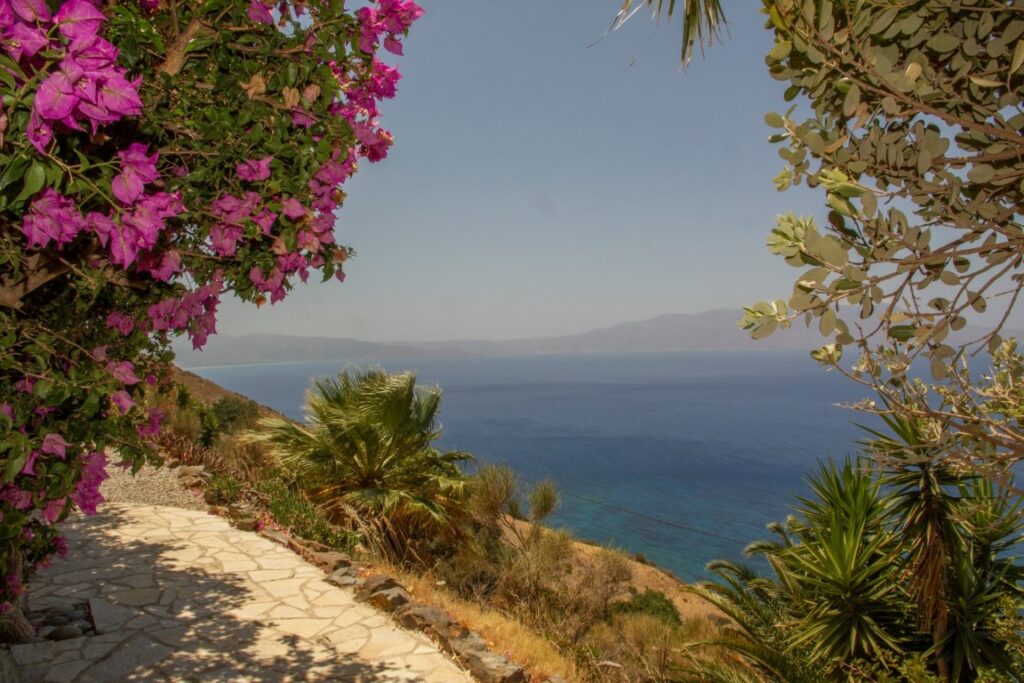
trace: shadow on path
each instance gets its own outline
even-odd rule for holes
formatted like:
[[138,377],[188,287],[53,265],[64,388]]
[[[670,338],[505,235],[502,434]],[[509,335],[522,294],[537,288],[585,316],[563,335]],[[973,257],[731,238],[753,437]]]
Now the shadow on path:
[[[307,639],[275,628],[275,620],[262,614],[281,607],[268,602],[267,595],[213,557],[233,552],[231,548],[211,548],[200,541],[218,537],[205,516],[194,515],[192,525],[179,528],[171,523],[181,512],[152,507],[156,512],[145,518],[133,509],[109,508],[99,516],[71,521],[66,525],[70,551],[66,560],[58,560],[34,576],[28,601],[35,610],[54,604],[90,600],[98,634],[65,641],[17,645],[11,651],[24,683],[32,681],[337,681],[371,682],[418,679],[380,663],[363,662],[354,654],[341,654],[325,640]],[[233,537],[221,530],[220,536]]]

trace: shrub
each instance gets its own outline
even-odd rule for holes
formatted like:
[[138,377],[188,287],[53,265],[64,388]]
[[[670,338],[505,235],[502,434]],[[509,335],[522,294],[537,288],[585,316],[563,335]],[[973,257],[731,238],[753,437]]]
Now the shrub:
[[652,589],[647,589],[641,593],[631,586],[629,600],[612,604],[611,611],[616,614],[645,614],[658,619],[671,626],[680,627],[682,623],[678,610],[675,605],[663,592]]
[[[678,630],[665,623],[662,619],[646,614],[618,614],[611,622],[598,624],[587,636],[586,648],[583,652],[584,664],[591,679],[606,682],[636,683],[669,681],[680,660],[679,653],[683,640]],[[607,661],[616,663],[616,667],[600,666]]]
[[260,416],[260,410],[258,404],[249,399],[228,396],[217,400],[212,404],[211,409],[213,417],[216,421],[218,434],[231,434],[253,425]]
[[353,550],[359,541],[358,535],[350,530],[335,525],[326,520],[316,506],[279,479],[270,479],[259,482],[256,486],[257,492],[263,495],[266,508],[275,522],[301,538],[317,542],[332,549],[349,551]]
[[229,475],[217,474],[212,477],[206,486],[206,501],[212,505],[229,505],[238,501],[240,497],[243,488],[241,483],[233,477]]

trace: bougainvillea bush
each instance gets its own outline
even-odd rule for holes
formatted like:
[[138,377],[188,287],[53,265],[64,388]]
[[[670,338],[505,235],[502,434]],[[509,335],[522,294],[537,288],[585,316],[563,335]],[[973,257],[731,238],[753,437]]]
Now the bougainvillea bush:
[[378,161],[386,157],[392,136],[379,126],[378,102],[394,96],[399,72],[377,57],[378,49],[400,55],[403,36],[423,11],[410,0],[383,0],[351,10],[340,0],[288,0],[272,5],[256,0],[175,1],[0,0],[0,478],[0,603],[11,612],[31,567],[66,549],[55,526],[72,508],[94,513],[108,464],[145,462],[162,416],[148,398],[164,384],[171,337],[184,334],[199,348],[215,330],[218,302],[228,294],[259,305],[281,300],[293,286],[312,275],[343,280],[342,264],[352,252],[334,240],[335,215],[345,196],[340,187],[362,160]]

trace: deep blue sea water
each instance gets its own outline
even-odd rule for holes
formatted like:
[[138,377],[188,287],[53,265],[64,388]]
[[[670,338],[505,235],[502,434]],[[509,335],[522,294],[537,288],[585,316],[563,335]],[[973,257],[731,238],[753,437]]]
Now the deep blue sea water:
[[[568,528],[581,537],[642,554],[685,579],[705,578],[704,563],[715,558],[738,559],[745,543],[766,536],[765,523],[785,518],[796,495],[805,491],[804,477],[816,468],[819,459],[852,454],[862,433],[852,423],[867,418],[834,404],[864,398],[863,390],[842,377],[822,371],[804,352],[764,351],[756,352],[690,352],[666,354],[603,355],[388,361],[379,364],[391,370],[416,370],[420,383],[438,384],[443,390],[441,447],[470,451],[481,462],[507,462],[526,480],[552,479],[566,495],[550,524]],[[304,393],[313,377],[334,374],[349,364],[320,362],[195,369],[198,374],[295,418],[301,418]]]

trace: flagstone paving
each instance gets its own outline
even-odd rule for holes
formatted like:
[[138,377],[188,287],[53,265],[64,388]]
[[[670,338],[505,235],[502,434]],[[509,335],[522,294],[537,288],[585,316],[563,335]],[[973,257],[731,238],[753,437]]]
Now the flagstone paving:
[[236,530],[223,519],[203,512],[166,507],[110,504],[100,516],[71,520],[65,524],[70,547],[68,557],[39,572],[32,580],[28,606],[37,611],[54,605],[88,601],[97,634],[68,640],[14,645],[10,651],[24,682],[189,681],[315,681],[469,683],[473,680],[423,635],[402,630],[375,609],[355,601],[352,591],[325,583],[322,572],[287,549],[255,534]]

